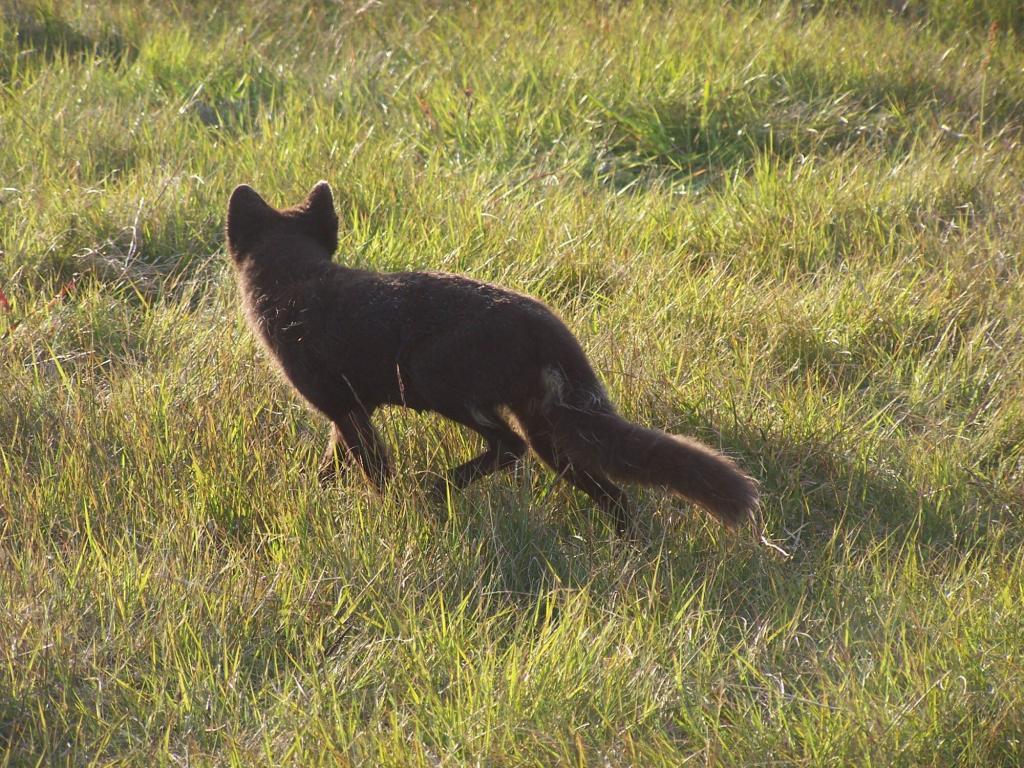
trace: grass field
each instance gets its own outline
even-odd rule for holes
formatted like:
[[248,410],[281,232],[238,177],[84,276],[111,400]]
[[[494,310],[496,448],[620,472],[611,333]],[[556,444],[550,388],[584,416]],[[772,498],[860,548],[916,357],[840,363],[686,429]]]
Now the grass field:
[[[1024,12],[1016,0],[684,3],[114,2],[0,2],[0,765],[391,765],[395,766],[1020,765],[1024,760],[1024,212]],[[788,561],[662,493],[637,491],[638,540],[618,542],[604,518],[534,461],[452,498],[450,522],[437,523],[421,491],[425,477],[476,452],[477,440],[442,420],[393,410],[380,423],[397,459],[398,481],[381,499],[356,476],[325,490],[314,479],[327,427],[278,381],[243,325],[223,246],[224,205],[233,185],[248,181],[279,206],[298,202],[320,177],[333,183],[342,223],[339,261],[368,268],[453,270],[540,296],[576,331],[625,415],[724,448],[762,482],[767,533],[793,555]]]

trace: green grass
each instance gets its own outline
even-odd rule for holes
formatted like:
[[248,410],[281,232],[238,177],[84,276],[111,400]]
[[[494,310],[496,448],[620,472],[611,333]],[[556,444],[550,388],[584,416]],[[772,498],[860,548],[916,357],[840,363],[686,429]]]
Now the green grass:
[[[1024,13],[1016,0],[891,2],[485,3],[97,3],[0,0],[0,584],[0,764],[644,766],[713,765],[1019,765],[1024,759],[1024,260]],[[437,523],[421,493],[422,478],[477,451],[476,439],[439,419],[391,411],[381,421],[399,470],[395,487],[379,499],[356,476],[329,490],[314,481],[327,427],[279,382],[243,326],[223,247],[224,204],[233,185],[248,181],[278,205],[296,203],[320,177],[333,183],[342,221],[339,261],[365,267],[446,269],[501,283],[546,299],[578,334],[626,415],[721,446],[762,481],[767,529],[793,556],[784,562],[747,535],[732,536],[664,493],[637,492],[638,542],[618,542],[603,518],[535,462],[453,497],[450,523]]]

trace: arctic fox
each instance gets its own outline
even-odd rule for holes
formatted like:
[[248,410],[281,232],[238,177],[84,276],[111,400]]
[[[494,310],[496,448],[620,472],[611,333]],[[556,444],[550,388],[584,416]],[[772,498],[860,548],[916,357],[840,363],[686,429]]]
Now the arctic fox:
[[448,471],[432,490],[439,496],[518,462],[529,447],[561,477],[590,496],[611,518],[618,533],[625,533],[629,522],[626,494],[613,480],[663,487],[702,507],[731,528],[752,517],[758,501],[757,484],[725,456],[698,442],[634,424],[619,416],[573,334],[547,306],[532,297],[456,275],[427,272],[380,273],[345,267],[331,262],[338,243],[338,221],[329,184],[321,180],[301,204],[280,211],[270,206],[248,185],[237,186],[229,199],[226,235],[249,326],[299,394],[332,422],[330,440],[320,471],[321,481],[331,481],[338,465],[352,457],[379,489],[391,474],[387,451],[370,419],[376,407],[395,404],[419,411],[434,411],[479,433],[487,443],[484,453]]

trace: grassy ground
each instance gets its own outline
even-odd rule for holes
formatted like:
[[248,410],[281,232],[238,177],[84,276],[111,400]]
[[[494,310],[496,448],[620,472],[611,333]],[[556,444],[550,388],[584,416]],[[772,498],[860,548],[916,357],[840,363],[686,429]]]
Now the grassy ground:
[[[1,2],[0,70],[0,764],[277,765],[1019,765],[1024,759],[1024,336],[1023,332],[1024,14],[1014,0],[839,3],[464,4],[261,2],[253,4]],[[453,498],[450,524],[434,523],[420,490],[423,475],[470,456],[477,441],[440,420],[390,412],[381,425],[396,453],[399,478],[385,499],[374,497],[357,477],[325,491],[313,476],[327,428],[277,381],[242,325],[223,250],[224,202],[235,183],[250,182],[276,204],[296,203],[318,178],[332,181],[343,219],[339,261],[382,269],[437,268],[497,281],[546,299],[579,335],[626,415],[724,447],[763,482],[766,525],[793,556],[788,562],[657,492],[638,493],[639,542],[619,543],[601,517],[534,462]]]

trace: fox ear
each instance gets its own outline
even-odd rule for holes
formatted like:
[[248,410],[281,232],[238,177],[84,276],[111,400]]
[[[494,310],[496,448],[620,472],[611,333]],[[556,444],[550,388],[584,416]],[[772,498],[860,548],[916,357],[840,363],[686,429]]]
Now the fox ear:
[[229,249],[235,251],[242,247],[264,228],[275,212],[252,187],[244,184],[236,187],[229,198],[226,230]]
[[338,236],[338,218],[334,207],[333,194],[330,186],[327,181],[321,180],[313,187],[306,200],[300,207],[304,218],[308,224],[310,231],[328,250],[332,255],[337,248]]

